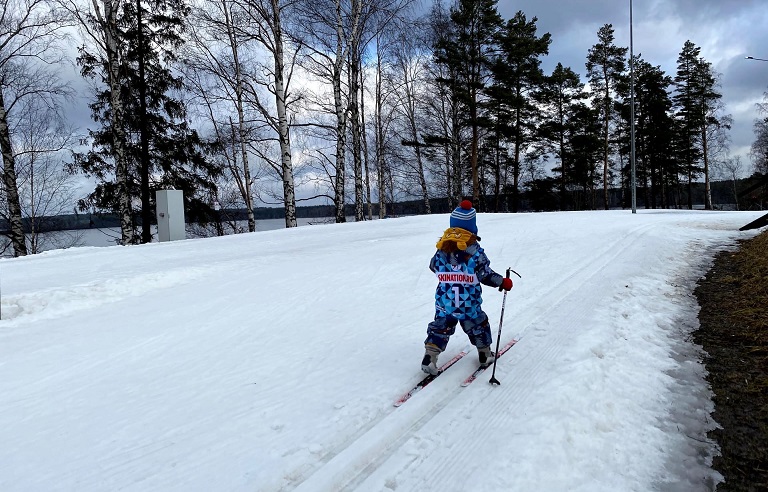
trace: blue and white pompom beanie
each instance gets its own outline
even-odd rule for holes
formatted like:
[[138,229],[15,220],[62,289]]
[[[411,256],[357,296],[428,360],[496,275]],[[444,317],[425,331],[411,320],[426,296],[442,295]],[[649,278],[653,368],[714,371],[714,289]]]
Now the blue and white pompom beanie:
[[455,227],[464,229],[476,235],[478,231],[476,223],[476,212],[472,205],[471,201],[467,200],[463,200],[456,209],[454,209],[450,216],[450,227]]

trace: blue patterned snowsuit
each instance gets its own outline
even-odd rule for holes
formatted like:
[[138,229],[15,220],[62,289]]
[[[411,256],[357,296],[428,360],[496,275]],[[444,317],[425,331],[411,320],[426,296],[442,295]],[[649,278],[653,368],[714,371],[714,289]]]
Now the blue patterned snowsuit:
[[447,253],[438,249],[430,263],[430,269],[436,274],[438,281],[435,297],[436,312],[434,321],[429,324],[425,344],[435,345],[441,352],[445,350],[450,337],[455,331],[456,326],[459,322],[472,344],[479,348],[490,346],[493,342],[487,315],[482,310],[481,284],[499,288],[504,278],[490,268],[490,262],[480,246],[475,243],[468,246],[466,250]]

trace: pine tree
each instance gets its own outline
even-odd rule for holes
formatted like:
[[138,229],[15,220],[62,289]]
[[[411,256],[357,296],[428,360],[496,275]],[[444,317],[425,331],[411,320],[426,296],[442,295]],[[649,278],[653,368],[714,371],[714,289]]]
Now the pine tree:
[[668,91],[673,81],[659,66],[655,67],[640,59],[636,63],[636,77],[635,92],[637,127],[636,131],[637,149],[637,173],[639,185],[643,194],[645,206],[652,208],[665,207],[667,203],[666,196],[666,188],[672,176],[676,176],[675,160],[671,157],[674,152],[670,128],[674,128],[674,121],[671,115],[672,102]]
[[[102,129],[90,132],[94,147],[91,151],[76,156],[77,163],[84,173],[98,180],[96,188],[80,205],[84,208],[91,206],[117,212],[122,193],[128,194],[132,203],[141,202],[139,212],[144,224],[152,218],[150,191],[167,188],[184,190],[186,218],[190,221],[207,221],[213,214],[207,199],[215,186],[212,180],[221,171],[204,156],[208,146],[189,125],[184,104],[177,95],[182,88],[182,80],[174,74],[171,66],[182,43],[184,20],[189,10],[183,0],[153,0],[145,3],[126,3],[118,16],[118,43],[122,56],[119,74],[122,82],[119,96],[124,112],[125,153],[127,164],[127,183],[124,191],[113,179],[115,149],[110,114],[113,94],[109,87],[97,93],[95,102],[90,105],[94,120],[102,125]],[[106,60],[98,54],[94,54],[83,48],[78,59],[83,75],[106,81]],[[143,243],[152,239],[145,232],[140,239]],[[134,209],[133,228],[137,227]],[[143,20],[139,24],[139,11]]]
[[714,91],[715,80],[711,73],[711,68],[700,56],[700,48],[689,40],[684,43],[677,61],[677,72],[674,79],[676,92],[673,98],[677,112],[677,120],[681,124],[678,145],[678,153],[684,166],[683,171],[687,181],[687,204],[689,209],[693,209],[693,181],[704,172],[705,155],[707,146],[706,137],[706,127],[708,123],[708,112],[714,103],[721,96]]
[[688,189],[688,208],[693,209],[692,194],[692,185],[694,178],[701,172],[697,162],[701,158],[697,140],[698,136],[697,129],[700,125],[699,116],[695,106],[695,89],[694,74],[701,49],[688,40],[685,43],[677,61],[677,72],[674,80],[676,88],[676,92],[673,98],[677,111],[676,116],[680,124],[680,131],[678,138],[677,153],[685,167],[683,171],[687,177]]
[[596,209],[596,188],[598,184],[597,163],[601,160],[603,152],[602,120],[599,108],[592,108],[581,102],[574,105],[572,113],[566,127],[567,137],[567,149],[566,160],[571,163],[569,180],[573,185],[575,191],[574,202],[575,209]]
[[549,32],[537,37],[536,16],[529,21],[521,10],[498,31],[497,38],[498,53],[493,59],[491,70],[494,82],[487,92],[489,97],[485,106],[493,109],[496,116],[492,124],[496,127],[506,127],[501,133],[510,137],[513,150],[512,164],[513,168],[513,181],[512,185],[513,199],[512,211],[517,213],[519,205],[519,191],[522,155],[536,137],[539,109],[534,99],[544,80],[540,57],[548,53],[551,36]]
[[710,149],[712,145],[709,135],[711,129],[730,129],[729,116],[721,117],[718,113],[721,107],[719,102],[723,95],[716,91],[717,77],[711,64],[702,58],[698,58],[694,74],[696,85],[695,96],[701,121],[701,126],[699,130],[703,163],[703,172],[705,183],[705,210],[713,210],[710,177]]
[[435,49],[436,61],[450,66],[449,71],[455,79],[444,83],[451,85],[455,94],[466,110],[465,124],[471,129],[470,152],[470,167],[473,201],[479,205],[480,193],[480,182],[478,170],[478,162],[481,120],[480,106],[483,90],[487,86],[490,76],[489,69],[498,31],[502,25],[502,19],[497,10],[497,0],[458,0],[457,5],[451,9],[450,16],[453,29],[452,36],[444,37],[437,42]]
[[595,94],[594,101],[600,111],[603,124],[603,172],[604,208],[609,209],[609,195],[610,167],[609,161],[611,149],[611,122],[614,116],[614,95],[616,86],[624,75],[626,68],[626,63],[625,59],[628,49],[615,46],[614,41],[614,30],[611,24],[606,24],[598,30],[598,42],[589,51],[586,66],[591,87]]
[[546,77],[542,86],[539,98],[542,104],[544,120],[540,128],[540,135],[559,161],[559,165],[553,168],[553,172],[559,173],[558,184],[560,198],[559,209],[564,210],[568,209],[567,193],[571,164],[568,158],[567,146],[567,123],[573,112],[575,106],[586,96],[583,91],[584,85],[577,74],[570,68],[558,63],[552,74]]

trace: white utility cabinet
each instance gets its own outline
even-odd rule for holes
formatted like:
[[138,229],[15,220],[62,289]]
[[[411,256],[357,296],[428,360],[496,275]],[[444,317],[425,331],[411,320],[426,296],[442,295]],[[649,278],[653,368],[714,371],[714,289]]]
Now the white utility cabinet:
[[160,242],[186,239],[184,209],[183,194],[183,190],[158,190],[156,193],[156,209],[158,229],[158,239]]

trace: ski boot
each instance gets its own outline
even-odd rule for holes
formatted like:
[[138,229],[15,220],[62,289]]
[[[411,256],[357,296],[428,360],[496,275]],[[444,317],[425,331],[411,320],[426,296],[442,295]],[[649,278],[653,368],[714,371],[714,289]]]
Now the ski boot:
[[425,345],[425,354],[423,358],[421,367],[423,372],[434,376],[438,374],[439,370],[437,366],[437,361],[440,351],[436,346],[429,344]]
[[495,361],[496,357],[491,347],[488,346],[484,347],[478,347],[478,352],[479,362],[481,366],[487,366],[491,364]]

